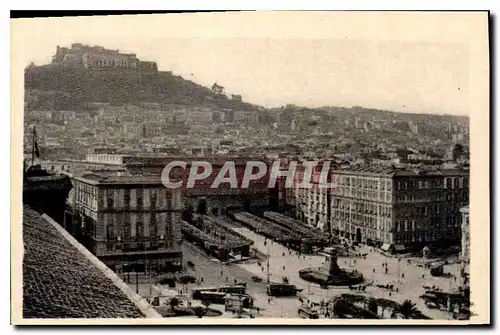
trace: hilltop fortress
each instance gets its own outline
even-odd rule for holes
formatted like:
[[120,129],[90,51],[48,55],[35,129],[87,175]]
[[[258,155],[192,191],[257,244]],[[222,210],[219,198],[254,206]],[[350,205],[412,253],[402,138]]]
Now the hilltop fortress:
[[73,43],[70,48],[57,46],[56,54],[53,57],[52,64],[65,66],[63,65],[72,66],[70,65],[82,66],[88,69],[93,68],[120,68],[134,70],[153,72],[157,72],[157,66],[156,62],[140,61],[137,57],[137,55],[132,53],[129,54],[121,53],[117,50],[106,49],[100,46],[91,46],[78,43]]

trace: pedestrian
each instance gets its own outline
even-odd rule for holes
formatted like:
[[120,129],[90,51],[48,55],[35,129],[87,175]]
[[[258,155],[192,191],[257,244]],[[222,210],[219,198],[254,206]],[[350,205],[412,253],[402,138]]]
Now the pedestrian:
[[375,269],[373,267],[373,273],[375,273]]
[[285,266],[283,266],[283,271],[285,271]]
[[402,272],[401,277],[404,278],[404,273],[403,274]]

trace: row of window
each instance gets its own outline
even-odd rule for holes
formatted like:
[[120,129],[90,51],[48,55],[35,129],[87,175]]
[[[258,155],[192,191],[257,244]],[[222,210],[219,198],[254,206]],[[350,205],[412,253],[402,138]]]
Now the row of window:
[[98,190],[95,186],[83,184],[84,183],[77,183],[76,186],[76,198],[77,202],[81,203],[89,207],[96,209],[97,207]]
[[442,192],[432,192],[427,194],[423,193],[410,194],[400,195],[395,195],[394,199],[398,202],[413,202],[421,200],[428,201],[459,201],[461,202],[469,200],[468,190],[460,190],[462,191]]
[[468,188],[469,186],[469,182],[467,177],[462,178],[454,177],[447,177],[449,178],[445,178],[445,188],[449,188],[448,189],[452,188],[456,189],[457,188]]
[[148,226],[147,234],[146,234],[144,222],[137,221],[134,226],[134,231],[132,231],[132,226],[130,222],[125,222],[116,230],[111,227],[110,226],[106,227],[106,236],[108,240],[115,240],[119,235],[122,240],[129,240],[133,236],[138,239],[149,237],[158,237],[163,234],[165,237],[172,236],[173,230],[172,224],[166,224],[164,232],[159,232],[158,225],[157,221],[155,216],[152,216]]
[[[343,225],[340,227],[335,227],[332,232],[336,235],[340,235],[342,237],[347,237],[353,239],[357,238],[355,233],[356,227],[347,225]],[[365,235],[365,237],[373,240],[377,240],[382,241],[386,243],[390,243],[390,233],[381,232],[377,232],[375,233],[371,233],[372,236]],[[347,227],[348,229],[345,228]]]
[[349,224],[354,224],[357,226],[366,227],[387,232],[391,232],[391,220],[378,220],[375,218],[366,217],[339,213],[338,217],[335,217],[332,221],[332,226],[341,227],[345,224],[349,226]]
[[[344,181],[342,183],[338,183],[344,185],[361,188],[377,189],[386,190],[392,190],[392,183],[390,180],[378,179],[377,180],[357,177],[344,177],[339,179]],[[336,177],[335,180],[339,180]]]
[[392,207],[375,203],[364,202],[360,202],[353,199],[334,199],[332,202],[332,209],[338,209],[355,211],[370,214],[378,214],[384,216],[390,217],[392,212]]
[[[144,209],[144,189],[135,189],[136,194],[135,198],[136,202],[136,209]],[[106,203],[106,207],[109,209],[115,207],[115,195],[114,190],[107,190],[105,199]],[[154,210],[157,206],[158,194],[157,190],[153,189],[150,189],[149,194],[149,204],[150,204],[149,208]],[[124,189],[124,196],[123,200],[125,208],[129,208],[133,206],[131,206],[131,197],[129,189]]]
[[385,192],[369,190],[363,190],[352,188],[346,188],[342,189],[342,188],[338,190],[339,194],[348,197],[356,198],[361,199],[370,199],[374,200],[376,199],[381,201],[388,202],[392,201],[392,194],[389,192]]
[[109,66],[122,67],[129,67],[134,67],[137,65],[134,62],[130,63],[126,60],[112,60],[100,59],[98,60],[91,60],[89,63],[90,65],[95,66],[105,67]]
[[142,251],[155,250],[173,247],[174,243],[171,241],[150,241],[148,242],[140,243],[128,242],[120,243],[122,242],[117,243],[109,242],[106,243],[107,249],[109,251]]
[[458,237],[460,233],[457,229],[452,228],[442,231],[437,231],[415,232],[410,232],[398,233],[394,234],[394,240],[396,244],[400,244],[414,242],[434,241],[445,238],[454,239]]

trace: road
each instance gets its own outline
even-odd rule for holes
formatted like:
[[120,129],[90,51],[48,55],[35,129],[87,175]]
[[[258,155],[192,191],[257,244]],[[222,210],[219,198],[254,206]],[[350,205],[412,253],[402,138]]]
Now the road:
[[[178,284],[174,290],[158,286],[152,289],[153,295],[158,294],[161,289],[165,295],[179,295],[182,289],[182,296],[188,298],[192,289],[198,287],[208,287],[234,284],[235,280],[247,283],[247,292],[254,297],[256,306],[260,309],[260,317],[289,318],[296,318],[300,303],[298,298],[271,298],[266,295],[267,273],[266,261],[260,260],[260,266],[256,260],[237,263],[223,264],[216,259],[210,259],[200,250],[189,244],[183,244],[183,262],[191,261],[195,264],[194,268],[187,267],[187,272],[199,280],[200,284],[189,284],[187,288],[189,292],[186,296],[186,287]],[[413,264],[409,266],[404,258],[399,265],[399,273],[404,276],[398,284],[398,262],[396,258],[385,257],[377,252],[370,252],[368,247],[360,249],[360,253],[368,253],[367,259],[350,259],[340,257],[338,261],[341,268],[355,268],[364,275],[367,280],[374,281],[373,285],[367,287],[363,294],[379,298],[385,298],[401,302],[408,299],[414,302],[423,313],[435,319],[451,319],[451,315],[446,312],[427,308],[423,300],[418,297],[424,293],[423,285],[431,286],[436,285],[445,291],[458,285],[453,280],[440,277],[431,277],[428,271]],[[232,228],[256,243],[252,246],[262,254],[270,254],[269,263],[270,282],[281,282],[283,277],[287,277],[290,283],[302,289],[300,296],[315,301],[326,300],[343,293],[359,293],[346,287],[323,289],[317,285],[302,280],[297,272],[303,268],[327,266],[326,257],[314,255],[299,256],[295,251],[291,251],[282,245],[272,242],[246,228]],[[392,284],[400,291],[391,293],[375,286],[377,284]],[[140,295],[149,296],[149,284],[139,284]],[[458,273],[458,265],[445,265],[445,272]],[[252,280],[252,276],[262,277],[262,283],[256,283]],[[383,261],[389,264],[387,275],[382,266]]]

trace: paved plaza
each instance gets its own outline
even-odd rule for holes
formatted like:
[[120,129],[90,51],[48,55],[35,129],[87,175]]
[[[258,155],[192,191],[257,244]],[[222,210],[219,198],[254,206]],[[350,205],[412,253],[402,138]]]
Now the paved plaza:
[[[456,281],[451,278],[435,277],[431,276],[428,270],[418,266],[414,260],[411,265],[407,265],[407,259],[402,259],[399,264],[400,279],[398,284],[398,259],[384,256],[377,252],[370,252],[370,247],[361,247],[359,253],[368,253],[366,259],[351,259],[339,256],[338,262],[340,267],[356,269],[363,274],[368,281],[373,281],[372,285],[368,286],[363,294],[379,298],[385,298],[401,302],[407,299],[412,300],[423,313],[433,318],[440,319],[451,319],[451,315],[447,312],[434,309],[429,309],[419,297],[425,293],[423,286],[436,286],[445,291],[456,288],[458,284],[458,278]],[[255,242],[254,247],[264,254],[270,254],[269,264],[271,281],[281,282],[283,277],[287,277],[290,282],[303,290],[302,295],[316,300],[321,299],[327,299],[342,293],[356,293],[359,291],[351,291],[348,287],[323,289],[319,285],[306,282],[299,277],[298,271],[304,268],[326,266],[326,257],[322,256],[299,255],[295,251],[291,251],[282,245],[267,240],[262,236],[255,233],[246,228],[234,228],[236,231]],[[275,298],[273,309],[277,309],[272,316],[295,317],[299,304],[298,300],[284,299]],[[266,263],[262,261],[263,269],[256,263],[238,264],[238,266],[265,279],[267,275]],[[459,277],[459,264],[453,264],[444,266],[444,271]],[[378,288],[376,285],[392,284],[400,292],[391,292]],[[382,263],[387,263],[388,273],[383,269]]]
[[[296,318],[300,302],[299,297],[317,302],[328,299],[343,293],[360,294],[402,302],[407,299],[412,300],[423,313],[435,319],[452,319],[451,314],[440,310],[427,308],[420,296],[426,292],[423,286],[436,286],[445,291],[456,288],[459,282],[452,279],[440,277],[432,277],[427,269],[417,266],[415,259],[410,266],[404,258],[399,263],[400,280],[398,284],[398,259],[385,256],[377,252],[370,252],[370,247],[361,247],[359,253],[368,253],[366,259],[361,258],[353,259],[339,256],[338,263],[341,268],[356,269],[364,275],[367,282],[374,282],[364,292],[351,290],[347,287],[331,287],[325,290],[317,284],[307,282],[300,278],[298,271],[304,268],[328,266],[327,257],[316,255],[302,255],[251,231],[246,228],[233,228],[256,243],[252,246],[262,254],[269,255],[269,274],[271,282],[281,282],[284,276],[292,283],[302,290],[298,297],[268,297],[266,293],[267,275],[267,262],[263,260],[224,264],[217,260],[206,256],[203,251],[187,243],[183,245],[184,262],[191,261],[196,265],[192,268],[187,267],[187,273],[197,278],[198,283],[185,286],[178,284],[174,290],[160,285],[139,284],[139,294],[146,297],[162,294],[161,303],[169,297],[176,296],[185,301],[189,300],[192,289],[200,287],[210,287],[224,285],[233,285],[235,281],[247,283],[247,292],[255,298],[255,305],[259,310],[257,317]],[[455,274],[458,279],[459,264],[445,265],[445,272]],[[376,285],[392,284],[399,292],[391,292],[377,287]],[[252,280],[253,275],[262,278],[262,283],[257,283]],[[387,275],[381,263],[387,263],[388,272]],[[214,305],[211,307],[223,310],[223,305]],[[132,283],[131,287],[135,289],[136,285]]]

